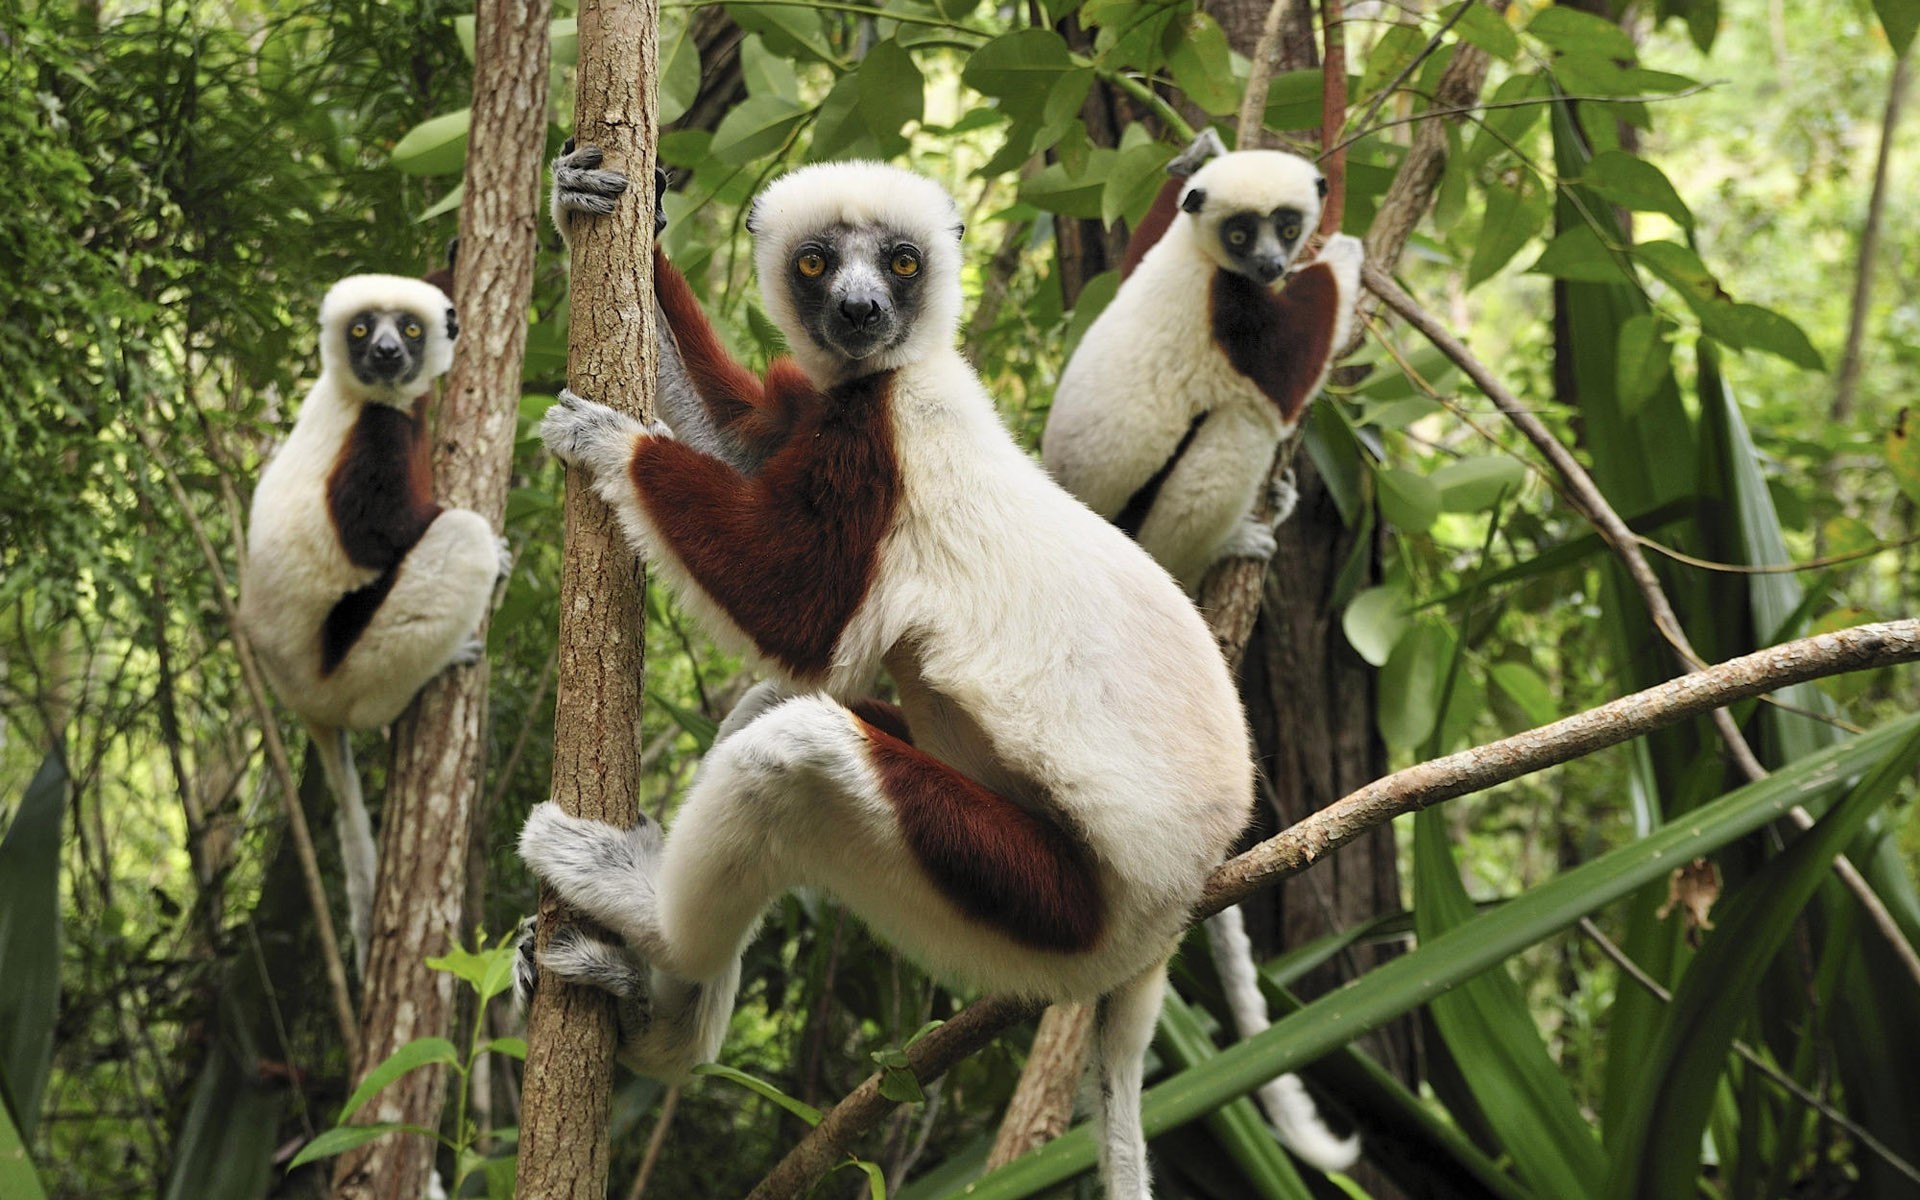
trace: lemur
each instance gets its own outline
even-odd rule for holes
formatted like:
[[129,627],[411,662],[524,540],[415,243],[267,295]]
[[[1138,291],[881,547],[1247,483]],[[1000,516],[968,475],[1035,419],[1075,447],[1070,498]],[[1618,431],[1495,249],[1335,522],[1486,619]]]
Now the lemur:
[[497,579],[510,565],[505,543],[480,514],[435,504],[426,411],[433,381],[449,369],[459,325],[446,293],[424,281],[389,275],[357,275],[340,280],[326,293],[319,315],[322,372],[305,399],[290,435],[264,468],[252,501],[239,615],[273,691],[305,722],[319,750],[323,771],[335,795],[356,961],[364,977],[377,852],[351,750],[349,731],[376,729],[394,720],[427,681],[451,664],[475,663],[484,649],[474,635]]
[[1311,162],[1280,151],[1241,151],[1214,158],[1163,191],[1178,196],[1178,209],[1164,225],[1148,219],[1128,248],[1127,261],[1137,264],[1085,335],[1060,379],[1041,444],[1045,465],[1066,488],[1133,536],[1191,591],[1223,556],[1270,557],[1275,545],[1272,528],[1250,516],[1280,440],[1291,432],[1325,379],[1333,349],[1346,340],[1364,254],[1357,238],[1334,234],[1314,261],[1275,290],[1318,220],[1325,182]]
[[[615,991],[628,1017],[623,1062],[670,1079],[718,1052],[737,987],[740,955],[770,902],[794,886],[822,887],[903,952],[940,977],[1055,1001],[1093,1001],[1103,1177],[1114,1200],[1143,1200],[1150,1192],[1139,1106],[1143,1057],[1155,1027],[1168,959],[1209,876],[1250,816],[1254,784],[1246,722],[1227,671],[1192,603],[1138,545],[1062,491],[1015,442],[954,342],[961,308],[961,221],[950,195],[926,178],[875,163],[804,167],[777,180],[753,204],[748,223],[766,307],[793,351],[757,378],[727,356],[684,280],[656,249],[655,278],[670,337],[709,423],[759,461],[754,471],[568,392],[543,420],[542,438],[614,507],[628,535],[718,637],[758,660],[770,674],[727,718],[672,826],[619,829],[538,805],[521,833],[521,856],[566,901],[620,937],[617,945],[567,931],[540,958],[541,971]],[[901,697],[897,708],[867,699],[883,669]]]
[[[1191,591],[1223,556],[1272,557],[1275,529],[1293,507],[1290,484],[1278,497],[1272,525],[1251,514],[1276,450],[1325,381],[1331,353],[1347,339],[1363,253],[1358,239],[1335,234],[1314,261],[1273,292],[1318,221],[1325,184],[1316,167],[1295,155],[1271,151],[1228,152],[1208,129],[1169,165],[1170,179],[1131,237],[1123,261],[1124,282],[1112,302],[1090,328],[1062,376],[1043,437],[1043,460],[1058,482],[1136,539]],[[1357,1159],[1358,1141],[1330,1133],[1297,1076],[1285,1073],[1260,1088],[1261,1103],[1283,1144],[1322,1170],[1345,1169]],[[1245,1038],[1270,1027],[1241,912],[1233,906],[1208,921],[1209,945],[1239,1032]]]

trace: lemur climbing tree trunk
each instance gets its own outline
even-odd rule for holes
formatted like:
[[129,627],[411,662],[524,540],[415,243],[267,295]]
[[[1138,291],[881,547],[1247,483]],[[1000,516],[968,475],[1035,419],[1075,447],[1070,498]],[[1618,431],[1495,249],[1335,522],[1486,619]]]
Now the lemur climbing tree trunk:
[[[519,0],[482,0],[477,4],[472,127],[460,221],[461,240],[453,296],[461,326],[452,372],[438,408],[434,440],[437,500],[478,512],[499,529],[508,493],[537,237],[548,74],[548,6]],[[461,934],[469,816],[484,777],[488,666],[485,658],[471,667],[451,669],[430,684],[395,727],[394,758],[385,802],[356,1077],[416,1037],[447,1035],[454,1001],[453,977],[427,967],[426,957],[446,954]],[[388,1136],[340,1158],[334,1174],[335,1200],[421,1196],[427,1191],[435,1144],[420,1136]],[[438,1127],[446,1095],[446,1072],[438,1067],[408,1073],[360,1110],[358,1119]]]
[[[569,381],[579,391],[624,412],[650,420],[654,406],[652,262],[658,0],[583,0],[578,13],[579,44],[575,136],[605,149],[608,164],[636,183],[612,215],[586,224],[573,236]],[[567,812],[627,827],[637,820],[644,662],[644,572],[608,507],[570,470],[564,510],[565,525],[551,798]],[[616,1031],[612,1004],[606,994],[548,979],[538,987],[529,1020],[517,1194],[547,1200],[603,1200],[609,1167],[608,1120]],[[543,943],[566,915],[552,895],[542,892],[540,931]]]

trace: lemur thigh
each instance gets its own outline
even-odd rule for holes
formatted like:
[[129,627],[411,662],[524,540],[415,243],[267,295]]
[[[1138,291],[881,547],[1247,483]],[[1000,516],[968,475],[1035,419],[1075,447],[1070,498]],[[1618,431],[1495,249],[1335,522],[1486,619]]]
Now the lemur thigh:
[[468,510],[451,509],[441,512],[398,567],[390,593],[327,685],[353,697],[349,727],[373,728],[393,720],[422,686],[456,659],[468,645],[490,601],[492,585],[503,569],[501,542],[481,515]]

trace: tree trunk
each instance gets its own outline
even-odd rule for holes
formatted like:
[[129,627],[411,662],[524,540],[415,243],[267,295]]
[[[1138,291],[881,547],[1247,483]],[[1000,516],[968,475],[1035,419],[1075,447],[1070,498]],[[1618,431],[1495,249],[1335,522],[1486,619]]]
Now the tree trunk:
[[[461,258],[453,296],[463,329],[436,428],[435,469],[441,503],[476,510],[497,527],[503,517],[512,461],[520,378],[537,240],[539,165],[544,150],[548,47],[546,5],[482,0],[477,14],[473,124],[461,221]],[[431,683],[396,727],[393,769],[389,777],[356,1076],[415,1038],[447,1034],[453,998],[453,977],[426,967],[427,956],[445,954],[460,932],[469,814],[484,776],[487,669],[484,660],[472,668],[452,670]],[[435,1146],[422,1137],[386,1137],[340,1159],[333,1178],[336,1198],[411,1198],[425,1194]],[[445,1071],[437,1067],[408,1073],[360,1111],[363,1121],[397,1121],[438,1128],[446,1090]]]
[[[604,148],[608,162],[636,183],[613,214],[585,225],[572,240],[573,265],[569,371],[584,394],[647,420],[653,412],[655,330],[651,270],[658,0],[585,0],[579,10],[580,53],[575,137]],[[627,827],[637,819],[644,654],[644,573],[609,508],[568,470],[551,796],[566,812]],[[603,993],[546,979],[537,990],[529,1020],[517,1194],[528,1197],[602,1200],[607,1191],[609,1105],[616,1034],[611,999]],[[555,898],[543,891],[539,931],[543,943],[564,914]]]

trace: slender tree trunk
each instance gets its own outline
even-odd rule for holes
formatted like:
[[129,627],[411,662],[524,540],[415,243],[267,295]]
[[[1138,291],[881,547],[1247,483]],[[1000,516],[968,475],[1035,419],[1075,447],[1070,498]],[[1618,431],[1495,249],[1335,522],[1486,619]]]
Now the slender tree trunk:
[[[613,214],[588,224],[572,239],[573,265],[569,368],[572,381],[584,394],[645,419],[653,414],[654,342],[651,264],[658,0],[584,0],[579,11],[580,59],[577,81],[576,138],[605,148],[609,165],[624,171],[636,184]],[[565,811],[626,827],[637,820],[644,651],[644,574],[610,510],[570,469],[566,497],[552,794]],[[609,1165],[608,1124],[615,1031],[612,1005],[606,994],[546,979],[537,990],[529,1021],[518,1180],[520,1197],[603,1200]],[[542,892],[540,934],[544,942],[564,914],[552,895]]]
[[1848,332],[1838,372],[1831,412],[1835,424],[1844,425],[1852,421],[1874,279],[1877,268],[1894,141],[1911,81],[1911,55],[1903,55],[1895,64],[1887,96],[1872,188],[1860,245]]
[[[454,298],[463,329],[437,424],[435,464],[439,498],[445,505],[472,508],[498,526],[503,516],[510,474],[537,235],[540,162],[544,148],[548,64],[548,6],[507,0],[481,0],[477,10],[473,128],[461,218],[462,242]],[[394,761],[385,808],[357,1075],[415,1038],[448,1033],[454,980],[425,966],[427,956],[444,954],[457,939],[463,904],[469,814],[484,776],[487,670],[485,661],[435,679],[396,728]],[[425,1194],[435,1146],[421,1137],[388,1137],[340,1159],[333,1179],[336,1198],[408,1200]],[[409,1073],[361,1110],[363,1121],[402,1121],[437,1129],[446,1094],[445,1072],[438,1067]]]

